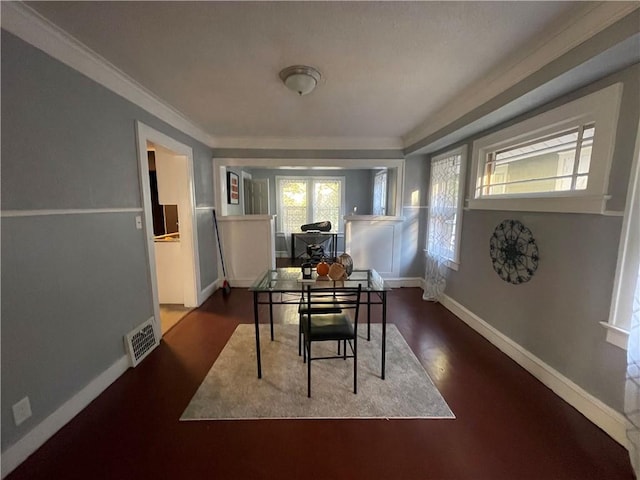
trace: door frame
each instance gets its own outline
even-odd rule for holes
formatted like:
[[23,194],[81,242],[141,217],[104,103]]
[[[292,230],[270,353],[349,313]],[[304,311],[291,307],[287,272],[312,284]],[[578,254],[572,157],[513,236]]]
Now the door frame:
[[139,121],[136,121],[137,148],[139,161],[138,165],[141,188],[144,221],[143,225],[148,261],[149,278],[152,292],[155,330],[157,338],[161,338],[160,317],[154,239],[147,148],[148,143],[159,145],[177,154],[186,158],[187,180],[186,190],[189,205],[187,207],[189,213],[184,219],[180,218],[180,234],[184,280],[184,305],[188,307],[197,307],[200,288],[200,266],[199,261],[196,208],[194,181],[193,152],[192,148],[158,131]]

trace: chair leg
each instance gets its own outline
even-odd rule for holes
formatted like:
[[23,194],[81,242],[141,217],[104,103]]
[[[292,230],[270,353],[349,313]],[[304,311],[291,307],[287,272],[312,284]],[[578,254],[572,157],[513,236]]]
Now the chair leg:
[[347,345],[347,341],[345,340],[343,340],[343,358],[346,362],[347,349],[346,347]]
[[303,342],[302,350],[303,348],[303,363],[306,363],[307,357],[307,341],[303,334],[302,342]]
[[302,335],[302,315],[299,315],[299,322],[298,341],[298,355],[301,356],[302,352],[301,353]]
[[357,336],[355,340],[354,338],[353,348],[354,374],[354,394],[357,394]]
[[307,367],[308,385],[308,398],[312,397],[311,396],[311,342],[309,342],[305,345],[308,345],[308,355],[309,359],[307,363]]
[[371,293],[367,291],[367,341],[370,341],[371,337],[371,330],[370,325],[371,325],[370,321],[371,315]]

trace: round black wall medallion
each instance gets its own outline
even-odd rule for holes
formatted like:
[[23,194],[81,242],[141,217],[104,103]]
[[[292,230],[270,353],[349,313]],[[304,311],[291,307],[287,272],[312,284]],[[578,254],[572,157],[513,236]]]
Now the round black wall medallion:
[[494,269],[504,281],[515,284],[525,283],[530,280],[537,268],[539,259],[537,246],[530,230],[517,220],[503,220],[496,228],[490,240],[490,255]]

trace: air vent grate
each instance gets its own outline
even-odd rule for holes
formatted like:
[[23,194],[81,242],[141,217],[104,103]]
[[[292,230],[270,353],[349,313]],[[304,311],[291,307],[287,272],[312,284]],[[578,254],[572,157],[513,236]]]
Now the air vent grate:
[[125,336],[125,340],[132,364],[134,367],[139,363],[158,345],[153,326],[153,317],[152,317],[134,330]]

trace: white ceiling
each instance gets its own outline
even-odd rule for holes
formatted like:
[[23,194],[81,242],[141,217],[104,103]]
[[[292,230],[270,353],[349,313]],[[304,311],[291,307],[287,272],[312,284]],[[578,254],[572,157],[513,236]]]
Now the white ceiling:
[[[267,137],[286,140],[360,138],[363,144],[405,146],[417,133],[428,129],[436,115],[457,99],[488,85],[565,26],[595,7],[589,2],[27,2],[29,6],[54,23],[178,111],[225,146],[241,146],[242,139],[251,138],[256,146]],[[323,74],[318,89],[300,98],[283,86],[277,72],[291,64],[311,64]]]

